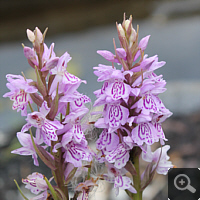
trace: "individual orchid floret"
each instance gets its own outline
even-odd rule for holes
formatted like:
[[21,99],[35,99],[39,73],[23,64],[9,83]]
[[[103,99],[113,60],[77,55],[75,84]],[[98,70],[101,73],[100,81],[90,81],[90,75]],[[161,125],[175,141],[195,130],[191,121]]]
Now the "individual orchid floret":
[[[45,71],[49,70],[53,68],[57,65],[59,58],[60,57],[56,57],[54,50],[54,44],[53,42],[48,50],[48,48],[46,44],[44,42],[44,51],[42,55],[41,66],[40,65],[41,71]],[[38,55],[36,53],[34,48],[32,48],[24,46],[24,54],[28,61],[28,62],[31,66],[31,67],[35,68],[36,65],[39,70],[39,66]]]
[[93,72],[95,73],[94,74],[99,77],[98,78],[97,81],[100,82],[108,80],[120,79],[124,80],[125,78],[123,72],[120,71],[122,70],[117,70],[115,67],[111,66],[110,66],[99,64],[98,67],[93,67],[93,69],[97,70]]
[[67,109],[68,103],[70,104],[70,108],[68,108],[70,111],[69,115],[66,116],[64,124],[65,123],[69,122],[67,121],[72,121],[78,118],[82,118],[82,116],[86,114],[89,110],[85,105],[86,104],[92,101],[90,99],[88,96],[81,94],[80,93],[76,91],[72,93],[70,93],[70,91],[60,98],[60,101],[58,111],[62,113],[64,115],[66,115],[66,111]]
[[126,60],[126,53],[124,49],[122,48],[117,48],[116,50],[117,56],[110,52],[111,51],[103,50],[99,50],[96,52],[107,60],[111,62],[120,63],[121,63],[120,60],[119,61],[117,57],[122,58],[120,59]]
[[36,111],[29,114],[28,114],[26,119],[28,123],[23,126],[21,131],[24,132],[26,131],[33,126],[37,128],[36,133],[36,138],[40,138],[49,146],[51,145],[51,141],[57,141],[58,139],[56,132],[58,130],[63,128],[63,125],[58,121],[51,121],[46,118],[46,117],[50,110],[50,108],[48,108],[47,103],[48,102],[44,101],[40,109],[40,112],[36,112]]
[[158,142],[161,137],[157,132],[158,132],[154,125],[151,123],[140,123],[133,129],[131,133],[133,141],[140,146],[141,144],[142,146],[144,142],[145,143],[149,145],[151,145],[155,142]]
[[141,39],[139,43],[138,48],[139,49],[134,57],[134,63],[140,55],[141,56],[142,56],[141,53],[144,52],[144,51],[147,47],[150,36],[150,35],[147,36]]
[[66,162],[70,162],[71,163],[76,167],[80,167],[82,166],[82,162],[83,160],[91,162],[93,158],[93,154],[90,149],[87,146],[80,144],[75,143],[72,141],[66,145],[65,146],[65,150],[66,150],[63,156],[64,157]]
[[111,151],[117,148],[117,147],[119,143],[119,138],[114,132],[110,133],[109,133],[107,129],[104,129],[100,135],[97,141],[96,142],[96,147],[98,150],[102,150],[105,149],[107,151]]
[[[73,124],[71,129],[69,129],[65,135],[66,136],[73,135],[73,138],[76,143],[81,143],[82,140],[85,140],[85,136],[82,130],[81,125],[78,121],[77,123],[75,123]],[[64,140],[64,135],[63,138]]]
[[25,188],[29,189],[32,193],[37,195],[39,195],[33,198],[34,199],[46,200],[47,198],[48,192],[47,194],[48,186],[45,180],[44,181],[44,176],[41,174],[37,172],[34,172],[25,179],[22,179],[22,182],[27,185],[25,185]]
[[[32,155],[32,157],[34,161],[34,165],[39,166],[39,164],[37,158],[37,154],[32,143],[31,135],[26,133],[20,132],[18,132],[17,135],[17,137],[22,146],[22,147],[19,148],[12,151],[10,152],[12,153],[22,155]],[[36,138],[33,137],[35,144],[40,144],[36,139]]]
[[140,63],[138,66],[138,64],[134,65],[132,69],[130,70],[133,72],[140,72],[140,71],[144,72],[149,70],[151,66],[155,61],[155,56],[152,57],[143,59]]
[[129,113],[128,109],[124,107],[119,104],[106,104],[104,110],[102,114],[103,114],[104,118],[100,118],[95,122],[95,126],[99,128],[107,128],[108,130],[108,132],[113,132],[115,131],[127,122],[128,117]]
[[71,104],[70,102],[71,110],[76,110],[78,108],[83,108],[84,106],[84,104],[91,102],[91,100],[88,96],[81,94],[80,93],[76,91],[75,93],[76,97],[76,98]]
[[82,162],[83,160],[88,161],[92,161],[94,153],[91,151],[87,145],[87,140],[86,142],[84,135],[79,143],[77,143],[74,138],[73,140],[74,134],[74,133],[70,131],[66,133],[65,133],[62,138],[61,143],[57,143],[54,147],[53,152],[57,152],[57,149],[62,147],[63,152],[64,150],[63,158],[64,158],[66,163],[68,162],[72,164],[76,167],[80,167],[82,166]]
[[36,68],[34,67],[39,65],[38,61],[38,57],[34,49],[35,48],[29,48],[31,47],[24,46],[23,51],[24,51],[24,55],[27,59],[29,64],[30,64],[31,67]]
[[108,104],[105,109],[104,112],[104,118],[105,124],[108,124],[109,126],[108,132],[112,132],[116,130],[126,123],[129,115],[129,110],[123,106],[122,106],[119,104]]
[[76,191],[80,192],[78,196],[77,200],[88,200],[89,198],[89,193],[94,187],[95,186],[99,186],[96,183],[98,179],[94,180],[93,178],[89,178],[91,179],[87,180],[84,182],[79,183],[77,187],[75,188],[75,192]]
[[107,174],[104,174],[102,175],[103,179],[111,183],[114,183],[114,188],[116,196],[118,196],[119,192],[119,189],[128,190],[132,193],[137,193],[137,192],[133,186],[132,184],[132,180],[129,177],[125,176],[126,171],[127,172],[124,168],[120,169],[117,169],[113,164],[107,163],[106,162],[107,170]]
[[127,189],[128,190],[132,193],[137,193],[137,192],[133,186],[131,184],[132,182],[130,178],[126,176],[117,176],[116,178],[115,176],[114,189],[115,187],[115,191],[116,197],[119,193],[119,188],[125,190]]
[[[126,102],[127,102],[131,91],[131,87],[127,84],[124,83],[123,80],[117,79],[116,78],[113,82],[109,83],[105,91],[105,93],[107,96],[107,101],[108,103],[110,99],[111,103],[113,100],[116,101],[120,99],[122,99]],[[109,98],[110,97],[112,98]]]
[[54,51],[54,44],[53,42],[48,50],[48,48],[46,44],[44,42],[44,51],[42,57],[42,67],[41,71],[49,70],[53,68],[57,65],[59,58],[60,57],[56,57],[56,55]]
[[119,79],[115,79],[111,81],[105,81],[103,85],[101,90],[97,91],[95,91],[95,95],[99,98],[95,101],[94,106],[98,106],[107,103],[114,103],[114,102],[122,99],[127,103],[129,96],[132,91],[131,87],[127,84],[122,81],[124,80]]
[[56,67],[50,70],[50,74],[55,75],[55,77],[51,86],[50,91],[49,93],[52,94],[52,92],[56,90],[58,82],[61,85],[75,85],[79,86],[81,83],[82,82],[86,83],[86,81],[83,81],[74,75],[70,74],[66,69],[67,68],[67,64],[71,59],[70,55],[66,52],[66,53],[62,55],[59,59],[58,63]]
[[129,147],[124,143],[119,143],[117,147],[118,148],[116,148],[107,154],[105,158],[106,158],[106,160],[110,163],[114,163],[114,166],[118,169],[120,169],[124,167],[129,159]]
[[35,87],[30,85],[31,82],[34,82],[30,79],[26,79],[20,75],[17,75],[7,74],[6,77],[9,83],[6,84],[8,88],[9,90],[10,88],[10,92],[5,93],[3,96],[4,97],[9,97],[13,102],[12,110],[18,109],[16,110],[19,111],[21,110],[21,114],[22,116],[26,116],[27,114],[27,105],[28,103],[32,103],[32,98],[31,100],[30,94],[35,93],[38,91]]
[[168,145],[166,145],[155,150],[155,152],[151,152],[151,148],[148,144],[147,147],[147,149],[145,153],[143,150],[142,155],[142,159],[148,162],[150,162],[154,163],[153,167],[152,168],[152,172],[156,167],[156,170],[158,174],[162,174],[166,175],[168,172],[169,168],[172,168],[173,166],[171,161],[169,161],[169,155],[168,157],[167,152],[170,148],[170,146]]

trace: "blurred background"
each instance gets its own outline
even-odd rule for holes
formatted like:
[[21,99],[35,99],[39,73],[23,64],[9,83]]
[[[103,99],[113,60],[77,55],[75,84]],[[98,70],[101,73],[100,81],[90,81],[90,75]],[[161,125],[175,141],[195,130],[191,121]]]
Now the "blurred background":
[[[99,63],[106,64],[106,61],[97,54],[96,51],[105,49],[113,52],[113,39],[114,37],[119,48],[119,43],[117,39],[116,22],[122,23],[124,11],[128,19],[131,14],[133,17],[133,25],[136,29],[138,23],[140,27],[139,34],[140,39],[147,35],[151,35],[148,46],[145,52],[150,56],[157,54],[160,61],[166,61],[166,65],[162,68],[156,71],[156,74],[162,74],[167,83],[167,91],[160,96],[166,106],[175,114],[162,125],[168,139],[167,144],[171,145],[171,149],[169,153],[171,160],[177,167],[194,168],[200,167],[200,75],[200,0],[165,0],[157,1],[143,0],[139,1],[133,0],[59,0],[36,0],[32,1],[22,0],[0,0],[0,78],[1,82],[0,93],[0,196],[2,200],[20,200],[21,198],[12,179],[15,179],[20,183],[22,178],[35,171],[43,173],[50,178],[50,173],[40,161],[40,169],[33,166],[31,156],[25,157],[17,155],[11,155],[10,151],[21,146],[16,140],[16,132],[20,130],[25,121],[20,114],[11,109],[12,103],[8,98],[2,98],[3,94],[7,92],[5,74],[19,74],[23,71],[28,78],[34,78],[34,73],[23,54],[23,49],[21,43],[23,43],[27,46],[32,46],[26,36],[26,28],[34,30],[36,26],[43,32],[47,26],[48,30],[45,41],[48,46],[53,42],[55,43],[55,52],[60,57],[66,50],[73,57],[68,66],[69,71],[77,75],[82,79],[87,80],[87,84],[80,87],[79,91],[89,96],[94,102],[95,98],[93,91],[99,89],[101,85],[96,82],[96,77],[93,73],[93,67],[98,65]],[[153,183],[144,191],[144,199],[148,200],[167,199],[167,176],[155,176]],[[123,192],[116,198],[103,182],[99,190],[94,194],[97,199],[128,199]]]

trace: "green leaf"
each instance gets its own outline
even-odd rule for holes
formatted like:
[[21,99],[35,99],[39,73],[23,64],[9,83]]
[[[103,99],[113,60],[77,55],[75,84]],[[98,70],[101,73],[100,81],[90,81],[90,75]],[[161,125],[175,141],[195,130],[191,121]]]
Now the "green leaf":
[[65,185],[66,185],[70,182],[77,170],[77,167],[76,167],[71,171],[66,179]]
[[160,160],[162,153],[162,145],[161,147],[161,153],[160,153],[158,161],[154,170],[152,172],[152,168],[155,164],[154,162],[150,163],[145,170],[145,172],[143,180],[141,185],[141,189],[144,190],[151,182],[152,181],[155,174],[157,168],[160,161]]
[[135,168],[131,161],[129,160],[125,166],[125,169],[130,172],[132,176],[135,175],[137,175],[136,169]]
[[58,92],[59,82],[57,85],[56,95],[52,103],[50,111],[47,118],[51,120],[55,120],[54,119],[56,115],[58,110],[58,106],[59,96]]
[[40,108],[42,106],[43,100],[38,93],[30,93],[29,96],[30,94],[31,98],[35,104],[39,106]]
[[153,176],[155,172],[155,168],[154,170],[154,173],[152,173],[151,173],[153,165],[154,165],[154,163],[150,163],[150,165],[149,163],[145,170],[142,182],[141,183],[141,189],[143,190],[149,185],[153,178]]
[[38,90],[42,95],[43,97],[47,96],[46,87],[45,85],[44,85],[39,72],[37,66],[35,66],[35,70],[37,79],[37,86]]
[[44,148],[36,144],[35,144],[32,133],[31,129],[29,129],[33,145],[36,152],[42,161],[50,168],[54,171],[56,170],[56,169],[53,158],[51,156]]
[[67,200],[67,198],[64,194],[62,190],[59,188],[55,188],[55,190],[59,195],[61,198],[59,199],[63,200]]
[[50,190],[54,200],[58,200],[58,198],[56,194],[56,192],[51,184],[45,176],[44,178],[49,188],[49,190]]
[[14,178],[14,181],[20,193],[25,200],[28,200],[28,197],[27,199],[21,190],[16,180]]
[[125,191],[130,198],[133,199],[133,193],[130,192],[130,191],[126,189]]

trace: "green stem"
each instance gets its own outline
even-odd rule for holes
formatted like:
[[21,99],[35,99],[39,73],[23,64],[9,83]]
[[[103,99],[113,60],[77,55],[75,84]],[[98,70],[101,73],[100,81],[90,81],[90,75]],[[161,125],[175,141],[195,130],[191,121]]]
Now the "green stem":
[[[60,149],[59,148],[57,153],[54,153],[55,163],[56,169],[53,174],[54,176],[55,174],[55,180],[59,188],[65,195],[67,200],[69,199],[68,192],[68,188],[65,184],[64,175],[63,163],[62,158],[62,153]],[[52,142],[53,146],[55,145],[54,142]]]
[[139,155],[136,155],[133,159],[134,164],[136,172],[137,172],[137,175],[133,176],[134,187],[137,191],[138,192],[132,195],[134,196],[132,196],[134,200],[142,200],[142,196],[141,185],[141,178],[140,174],[139,161]]
[[29,101],[28,100],[28,104],[31,110],[31,112],[35,112],[34,111]]

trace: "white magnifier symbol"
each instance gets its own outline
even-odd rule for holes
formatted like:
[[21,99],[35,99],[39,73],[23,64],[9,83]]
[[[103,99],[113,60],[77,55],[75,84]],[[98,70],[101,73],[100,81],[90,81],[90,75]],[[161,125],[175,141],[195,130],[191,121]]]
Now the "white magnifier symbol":
[[180,174],[176,176],[174,180],[174,183],[175,187],[179,190],[186,190],[186,189],[190,191],[191,193],[195,193],[196,191],[196,189],[192,186],[189,184],[191,183],[190,179],[187,175],[183,174]]

